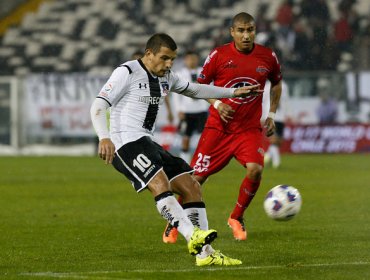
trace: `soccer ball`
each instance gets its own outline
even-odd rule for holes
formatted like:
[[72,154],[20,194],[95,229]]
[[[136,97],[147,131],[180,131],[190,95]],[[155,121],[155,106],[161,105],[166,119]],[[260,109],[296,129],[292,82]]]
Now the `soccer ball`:
[[267,194],[264,201],[264,209],[268,217],[269,217],[275,220],[282,221],[286,221],[291,219],[298,214],[301,208],[302,201],[301,196],[298,190],[292,186],[286,185],[279,185],[272,188]]

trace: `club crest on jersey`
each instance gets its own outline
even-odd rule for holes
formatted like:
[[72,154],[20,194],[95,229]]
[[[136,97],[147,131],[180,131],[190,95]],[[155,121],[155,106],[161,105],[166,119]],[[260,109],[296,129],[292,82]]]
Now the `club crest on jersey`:
[[169,86],[168,82],[163,82],[159,83],[161,84],[163,94],[166,95],[168,95],[169,91]]
[[[231,80],[227,83],[226,83],[224,87],[229,88],[238,88],[246,86],[255,85],[259,84],[260,83],[256,80],[252,78],[248,77],[240,77]],[[229,98],[230,101],[234,103],[239,104],[249,103],[262,95],[253,95],[243,98]]]

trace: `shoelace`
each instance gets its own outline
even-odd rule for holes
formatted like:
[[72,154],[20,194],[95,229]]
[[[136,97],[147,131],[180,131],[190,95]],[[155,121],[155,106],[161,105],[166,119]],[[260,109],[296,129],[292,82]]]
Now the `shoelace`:
[[239,218],[236,220],[238,220],[242,227],[243,231],[245,231],[245,227],[244,220],[243,218]]
[[170,224],[169,223],[166,229],[165,234],[167,237],[168,237],[170,233],[173,228],[174,227]]

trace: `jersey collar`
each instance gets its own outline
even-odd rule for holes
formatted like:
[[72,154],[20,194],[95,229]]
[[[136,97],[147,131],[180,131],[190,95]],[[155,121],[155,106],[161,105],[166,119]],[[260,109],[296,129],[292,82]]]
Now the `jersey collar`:
[[148,70],[144,64],[141,59],[138,59],[138,61],[142,68],[147,72],[148,76],[148,77],[152,77],[154,79],[158,79],[158,77],[154,75]]
[[255,49],[256,45],[257,44],[253,43],[253,47],[251,51],[247,53],[239,51],[236,47],[235,44],[234,40],[233,42],[230,43],[231,49],[234,50],[232,51],[237,53],[239,54],[243,54],[248,55],[252,53]]

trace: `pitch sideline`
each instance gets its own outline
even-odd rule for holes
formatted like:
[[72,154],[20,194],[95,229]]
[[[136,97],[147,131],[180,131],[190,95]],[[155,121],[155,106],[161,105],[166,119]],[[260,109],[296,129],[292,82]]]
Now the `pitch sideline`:
[[[296,268],[303,267],[301,268],[310,267],[329,267],[334,266],[357,265],[370,265],[370,262],[351,262],[347,263],[337,263],[307,264],[303,264],[297,263],[297,264],[262,266],[244,266],[222,267],[217,267],[199,268],[195,267],[192,269],[176,269],[154,270],[126,270],[104,271],[77,272],[34,272],[20,273],[19,276],[34,276],[45,277],[64,278],[87,279],[91,279],[91,276],[95,274],[103,274],[130,273],[176,273],[180,272],[187,273],[185,272],[208,271],[216,271],[239,270],[256,270],[273,269]],[[101,278],[98,276],[93,277],[96,279]],[[106,275],[103,279],[109,279]],[[123,280],[126,278],[119,278]]]

